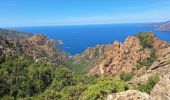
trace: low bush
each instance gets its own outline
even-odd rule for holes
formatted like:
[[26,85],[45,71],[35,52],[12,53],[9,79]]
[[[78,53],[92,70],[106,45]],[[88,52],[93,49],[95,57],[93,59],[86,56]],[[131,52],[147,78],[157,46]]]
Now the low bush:
[[141,45],[145,48],[151,48],[153,46],[154,42],[154,40],[150,37],[148,33],[142,32],[141,32],[137,34],[137,36],[140,40]]
[[83,62],[70,62],[67,66],[68,68],[77,74],[82,75],[86,74],[89,67],[88,63],[81,61]]
[[[51,63],[47,62],[36,62],[30,59],[10,58],[6,58],[3,63],[0,64],[0,98],[9,98],[10,96],[14,98],[14,99],[30,97],[37,95],[41,93],[47,93],[48,95],[52,95],[49,93],[53,93],[60,92],[62,88],[76,84],[76,80],[74,80],[74,76],[75,76],[71,71],[66,68],[61,68]],[[45,92],[47,89],[48,87],[49,91],[47,92]],[[49,90],[52,88],[54,91]],[[5,95],[10,95],[8,96]]]
[[126,90],[127,88],[128,90],[128,86],[127,83],[122,81],[116,80],[113,78],[101,78],[97,80],[96,83],[89,86],[88,85],[87,91],[86,89],[82,95],[82,98],[80,99],[87,100],[93,100],[100,99],[104,99],[105,96],[110,93],[114,93]]
[[124,72],[121,72],[119,76],[121,80],[128,81],[135,75],[133,73],[129,73],[122,71]]
[[15,100],[14,97],[7,95],[3,97],[2,100]]
[[83,93],[86,88],[86,86],[82,85],[81,86],[79,85],[75,86],[70,86],[63,88],[61,92],[62,98],[62,100],[78,100],[79,99],[81,94]]
[[149,94],[150,94],[150,93],[155,85],[156,85],[157,82],[159,82],[159,76],[157,75],[152,75],[154,76],[150,76],[147,81],[146,83],[141,84],[136,88],[139,90],[143,92],[145,92]]
[[146,60],[140,61],[138,62],[137,69],[139,69],[144,66],[146,66],[148,69],[150,65],[151,66],[154,61],[158,59],[156,58],[158,58],[156,54],[156,50],[153,49],[151,52],[150,57],[149,56]]

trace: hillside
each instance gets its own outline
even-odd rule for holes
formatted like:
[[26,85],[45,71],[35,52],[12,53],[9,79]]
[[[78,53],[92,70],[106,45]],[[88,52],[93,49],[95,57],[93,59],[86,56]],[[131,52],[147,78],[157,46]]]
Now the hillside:
[[170,31],[170,21],[166,21],[168,22],[161,23],[158,28],[159,31]]
[[[113,44],[105,45],[98,45],[95,47],[89,48],[84,52],[80,54],[70,57],[66,52],[62,50],[57,46],[61,44],[61,41],[56,41],[48,39],[48,37],[40,34],[30,35],[25,34],[24,32],[15,34],[16,31],[5,30],[8,33],[3,33],[3,35],[0,35],[0,99],[5,100],[102,100],[164,100],[169,100],[170,98],[170,44],[157,38],[154,33],[149,32],[143,33],[144,32],[139,33],[135,36],[128,36],[124,43],[120,43],[119,41],[115,41]],[[22,37],[23,39],[19,39]]]
[[[169,89],[165,90],[166,88],[170,88],[168,84],[170,81],[168,78],[170,75],[170,44],[164,41],[159,40],[153,33],[149,32],[147,33],[140,33],[136,36],[131,36],[127,38],[123,44],[117,41],[110,45],[103,45],[99,46],[99,45],[93,48],[88,48],[84,53],[77,55],[72,58],[78,63],[83,62],[87,62],[91,61],[91,64],[86,66],[87,68],[88,75],[109,76],[113,76],[126,81],[129,81],[130,84],[133,84],[138,86],[140,84],[144,84],[151,76],[156,75],[160,78],[160,80],[153,90],[149,90],[149,87],[144,87],[144,85],[141,85],[142,88],[138,90],[140,90],[143,92],[149,91],[147,93],[152,93],[145,98],[146,95],[137,91],[134,91],[134,96],[128,98],[141,98],[138,100],[143,100],[142,98],[148,100],[152,98],[155,98],[152,100],[169,100],[170,96],[165,94],[169,93]],[[129,93],[129,95],[133,94],[133,91],[129,91],[130,92],[119,94],[115,94],[110,96],[108,100],[119,100],[122,95],[123,100],[128,100],[130,99],[125,99]],[[117,99],[112,99],[115,97],[113,96],[118,96]],[[169,98],[167,99],[158,99],[160,98]],[[165,79],[167,83],[163,83]],[[165,84],[163,85],[160,84]]]
[[0,35],[3,36],[4,36],[10,39],[18,39],[23,40],[28,38],[32,36],[33,34],[27,32],[23,32],[14,30],[2,29],[0,29]]
[[[149,32],[147,33],[141,33],[142,38],[146,37],[146,39],[142,41],[139,38],[138,36],[129,36],[125,41],[123,44],[118,41],[116,41],[112,44],[108,45],[99,45],[95,47],[91,48],[88,48],[84,53],[77,55],[72,58],[75,62],[81,62],[83,61],[92,63],[89,72],[89,74],[95,75],[94,74],[107,76],[108,75],[116,75],[120,73],[121,71],[132,72],[136,70],[137,70],[137,64],[138,66],[140,62],[148,59],[151,55],[152,54],[157,52],[154,51],[158,49],[157,48],[163,45],[167,45],[169,44],[165,42],[158,39],[153,33]],[[144,43],[142,44],[141,42],[142,42]]]
[[[0,45],[1,57],[2,55],[5,57],[12,57],[23,58],[27,57],[32,59],[36,61],[49,61],[55,63],[62,63],[64,59],[68,57],[68,54],[60,49],[58,46],[59,46],[61,41],[56,41],[48,39],[48,37],[40,34],[32,35],[22,32],[16,34],[16,31],[7,31],[7,34],[3,33],[3,36],[0,35]],[[2,56],[1,58],[3,58]],[[20,35],[17,35],[18,34]]]
[[170,31],[170,21],[165,21],[167,22],[161,22],[153,24],[145,25],[142,27],[155,27],[157,29],[155,30],[162,31],[166,31],[164,32],[169,31]]

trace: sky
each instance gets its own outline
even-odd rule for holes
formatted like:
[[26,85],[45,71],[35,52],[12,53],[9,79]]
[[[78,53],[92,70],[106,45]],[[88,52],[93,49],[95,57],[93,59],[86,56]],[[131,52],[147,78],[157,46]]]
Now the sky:
[[27,25],[31,26],[48,25],[56,25],[89,24],[94,24],[115,23],[122,23],[143,22],[152,22],[165,21],[170,20],[170,0],[0,0],[0,26],[23,26]]

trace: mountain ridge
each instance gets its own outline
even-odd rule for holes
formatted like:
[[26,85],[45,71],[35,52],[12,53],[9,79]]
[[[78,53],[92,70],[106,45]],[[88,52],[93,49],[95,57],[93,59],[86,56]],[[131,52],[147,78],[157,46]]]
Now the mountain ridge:
[[150,24],[142,26],[143,27],[152,27],[156,28],[157,31],[161,31],[168,32],[170,31],[170,21],[164,21],[166,22],[161,22],[153,24]]
[[[32,57],[30,58],[36,61],[42,61],[59,62],[63,62],[61,61],[68,57],[68,54],[60,49],[58,46],[61,44],[61,41],[56,41],[48,39],[48,37],[44,35],[39,34],[35,34],[35,35],[22,32],[16,33],[18,34],[22,33],[17,38],[17,36],[15,33],[14,36],[13,37],[11,33],[15,32],[13,33],[19,32],[17,31],[8,31],[8,33],[7,34],[0,35],[0,40],[1,38],[0,45],[0,49],[2,54],[1,55],[9,56],[22,57]],[[7,31],[6,29],[5,31]],[[1,30],[0,33],[1,34]],[[8,34],[9,32],[10,34]]]

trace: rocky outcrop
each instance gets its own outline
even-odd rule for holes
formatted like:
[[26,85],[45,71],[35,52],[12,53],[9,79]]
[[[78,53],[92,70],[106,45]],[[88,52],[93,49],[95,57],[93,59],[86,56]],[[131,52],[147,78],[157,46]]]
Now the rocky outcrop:
[[81,54],[78,54],[72,57],[72,59],[74,62],[78,62],[85,61],[91,63],[93,62],[93,64],[95,60],[96,62],[96,60],[104,58],[104,50],[105,46],[103,45],[98,45],[95,47],[90,47],[85,50],[86,51]]
[[[97,45],[96,47],[88,48],[84,53],[74,56],[73,59],[76,62],[86,61],[90,63],[89,75],[102,75],[106,76],[113,75],[117,76],[122,72],[133,73],[137,74],[132,78],[136,81],[141,80],[145,81],[150,75],[150,73],[158,73],[156,70],[160,69],[159,73],[162,73],[164,75],[161,70],[166,69],[169,67],[165,68],[168,64],[169,60],[170,44],[164,41],[158,39],[154,34],[150,32],[146,32],[145,34],[147,34],[149,38],[153,40],[154,42],[150,48],[144,48],[141,44],[139,38],[135,36],[131,36],[127,38],[123,44],[118,41],[116,41],[112,44],[106,45]],[[147,66],[142,66],[142,68],[138,69],[138,65],[139,65],[141,61],[144,61],[148,59],[148,57],[150,57],[153,51],[154,50],[156,57],[157,55],[157,60],[152,63],[150,67],[150,65],[146,67]],[[160,66],[166,66],[164,67],[158,67]],[[142,76],[139,80],[138,76],[139,77]],[[164,71],[165,73],[167,72],[165,71]]]
[[170,74],[167,74],[163,76],[160,80],[154,87],[150,94],[154,100],[170,100]]
[[141,92],[137,90],[130,90],[122,92],[111,94],[107,96],[106,100],[170,100],[170,74],[168,74],[164,75],[163,77],[161,77],[159,82],[155,85],[150,94],[147,94],[143,92]]
[[39,60],[43,60],[55,62],[59,60],[60,61],[66,59],[64,58],[68,58],[68,54],[65,52],[59,49],[58,46],[60,44],[60,40],[58,43],[58,41],[50,40],[47,38],[48,37],[40,34],[37,34],[29,38],[25,41],[22,42],[23,46],[22,47],[23,51],[24,51],[30,54],[30,56],[32,56],[34,60],[38,61]]
[[170,100],[170,74],[167,74],[162,77],[160,77],[160,81],[154,86],[150,94],[147,94],[143,92],[141,92],[137,90],[129,90],[122,92],[111,94],[107,96],[106,100]]
[[108,45],[104,46],[103,54],[101,59],[98,59],[94,65],[94,67],[90,70],[89,74],[94,75],[94,74],[101,75],[117,75],[121,72],[124,71],[129,72],[129,73],[134,71],[137,70],[136,67],[138,63],[139,60],[143,60],[150,56],[150,50],[148,49],[142,50],[142,46],[140,44],[140,40],[136,37],[128,37],[124,43],[124,44],[119,43],[121,42],[116,41],[112,44],[114,45]]
[[19,44],[20,45],[18,40],[8,40],[6,37],[0,36],[0,47],[1,55],[4,55],[9,56],[14,55],[21,54],[21,52],[19,48]]
[[0,58],[3,58],[5,54],[5,56],[11,56],[24,57],[28,57],[34,59],[36,61],[47,61],[57,63],[59,64],[60,63],[69,57],[67,53],[61,50],[58,46],[61,42],[62,41],[57,42],[59,41],[49,40],[46,36],[38,34],[37,35],[33,35],[33,36],[28,38],[24,40],[14,39],[10,39],[3,36],[0,36],[0,51],[2,56]]
[[151,99],[153,98],[149,95],[143,92],[142,92],[135,90],[128,90],[128,91],[117,93],[108,95],[106,99],[107,100],[153,100],[155,99]]
[[163,44],[157,47],[156,49],[156,53],[158,57],[156,61],[153,62],[151,66],[147,69],[146,68],[142,68],[136,72],[137,74],[132,78],[131,82],[135,84],[137,84],[143,82],[147,80],[149,76],[156,74],[161,78],[162,77],[167,74],[169,74],[170,76],[170,45],[167,43],[163,43]]

